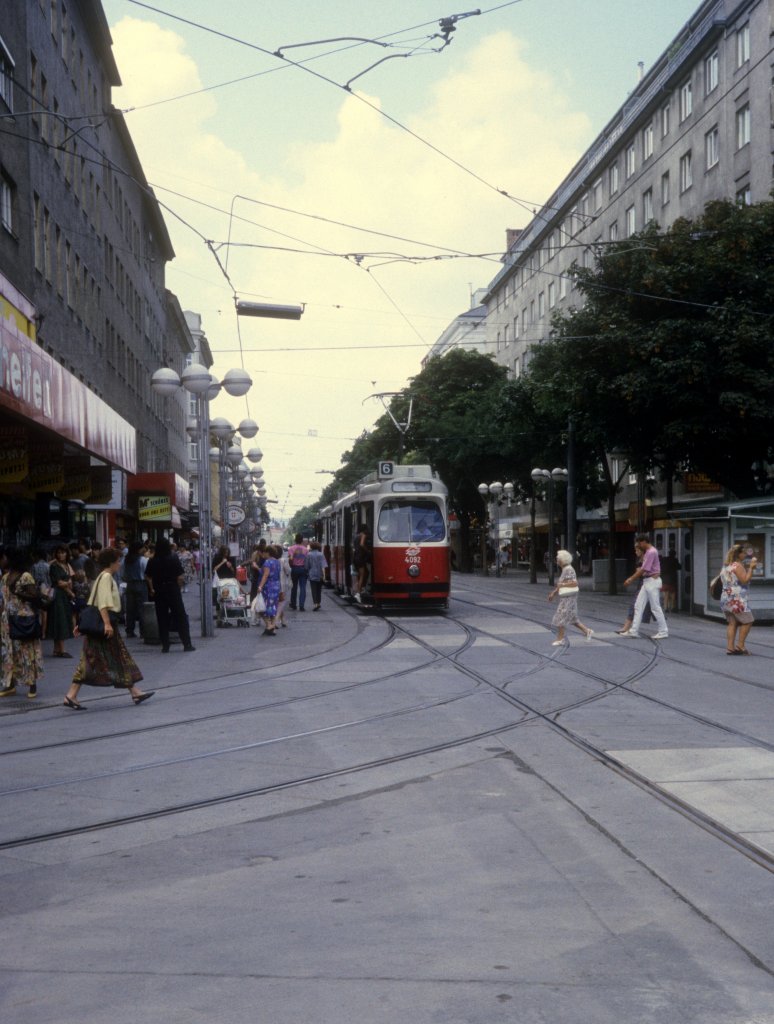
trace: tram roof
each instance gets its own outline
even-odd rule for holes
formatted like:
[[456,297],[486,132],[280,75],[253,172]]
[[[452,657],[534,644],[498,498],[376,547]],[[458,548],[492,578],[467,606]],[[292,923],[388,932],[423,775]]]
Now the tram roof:
[[[409,479],[438,480],[440,479],[437,473],[433,471],[431,466],[427,465],[400,465],[394,464],[390,479]],[[365,484],[380,482],[386,482],[385,478],[380,478],[377,471],[372,471],[358,481],[355,488]]]

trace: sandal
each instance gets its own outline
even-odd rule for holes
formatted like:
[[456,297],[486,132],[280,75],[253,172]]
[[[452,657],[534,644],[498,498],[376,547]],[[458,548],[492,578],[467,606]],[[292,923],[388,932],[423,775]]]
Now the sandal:
[[745,648],[736,648],[734,653],[738,655],[749,656],[750,652]]
[[727,649],[726,654],[730,656],[738,655],[743,653],[741,650],[737,649]]
[[84,710],[88,710],[84,706],[70,698],[69,696],[65,696],[63,703],[64,706],[70,709],[77,711]]

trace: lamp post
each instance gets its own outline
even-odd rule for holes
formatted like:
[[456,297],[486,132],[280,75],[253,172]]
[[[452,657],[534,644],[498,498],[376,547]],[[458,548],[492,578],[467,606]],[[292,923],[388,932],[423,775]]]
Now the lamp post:
[[509,482],[502,484],[499,480],[489,484],[481,483],[477,489],[485,504],[485,520],[484,539],[482,543],[482,552],[484,564],[484,575],[488,575],[488,569],[486,563],[486,521],[488,517],[488,495],[494,499],[495,519],[495,573],[496,577],[501,577],[499,522],[499,509],[500,499],[503,493],[508,501],[514,496],[514,485]]
[[[229,370],[221,383],[202,364],[192,363],[185,367],[181,376],[169,367],[163,367],[154,372],[151,378],[151,387],[158,394],[169,397],[181,387],[196,397],[196,421],[190,428],[198,438],[197,469],[199,480],[199,532],[200,552],[199,567],[201,627],[201,637],[207,637],[215,635],[211,594],[213,533],[212,526],[212,496],[209,466],[210,450],[210,430],[217,420],[210,424],[209,403],[222,389],[235,398],[245,394],[253,382],[244,370]],[[228,426],[229,433],[233,433],[233,428],[225,421],[221,421]],[[243,422],[251,426],[253,420]]]
[[566,482],[568,478],[567,469],[558,467],[550,470],[534,468],[531,473],[532,480],[536,483],[544,483],[547,488],[548,510],[548,569],[549,585],[554,586],[554,515],[553,510],[554,484],[558,482]]
[[208,460],[209,434],[209,402],[219,389],[215,386],[217,382],[205,367],[199,364],[190,364],[183,372],[182,378],[172,369],[165,367],[159,369],[151,376],[151,386],[156,393],[166,397],[174,394],[181,386],[196,397],[196,418],[198,429],[197,471],[199,479],[199,527],[200,557],[199,561],[201,614],[201,637],[213,636],[214,631],[210,593],[212,536],[211,531],[211,495]]

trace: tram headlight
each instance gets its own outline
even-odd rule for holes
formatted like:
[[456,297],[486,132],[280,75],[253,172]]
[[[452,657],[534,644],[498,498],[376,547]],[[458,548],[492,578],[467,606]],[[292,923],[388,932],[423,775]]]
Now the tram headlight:
[[411,564],[408,568],[408,572],[409,576],[414,577],[418,577],[420,573],[420,566],[417,564]]

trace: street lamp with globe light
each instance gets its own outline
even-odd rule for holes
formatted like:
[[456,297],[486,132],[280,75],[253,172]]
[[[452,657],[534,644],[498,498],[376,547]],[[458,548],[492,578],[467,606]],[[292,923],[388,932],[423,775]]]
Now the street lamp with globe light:
[[500,535],[499,537],[500,519],[499,510],[500,500],[503,495],[510,502],[514,493],[514,485],[510,481],[504,484],[499,481],[495,481],[488,485],[484,483],[480,484],[477,489],[485,503],[485,517],[482,547],[482,556],[484,564],[484,575],[488,575],[488,568],[486,562],[486,519],[488,518],[489,496],[494,500],[495,516],[495,571],[498,578],[501,574]]
[[229,436],[234,430],[226,420],[210,422],[209,403],[222,389],[235,398],[246,394],[253,382],[245,370],[233,369],[228,371],[221,382],[204,366],[198,363],[191,363],[185,367],[181,376],[169,367],[160,367],[151,375],[151,386],[155,393],[165,397],[175,394],[181,387],[196,398],[196,423],[187,427],[190,436],[197,436],[196,426],[198,425],[198,447],[197,470],[199,481],[199,512],[201,631],[202,638],[214,635],[214,626],[210,587],[212,575],[212,556],[213,538],[211,482],[209,469],[210,449],[209,439],[211,428],[217,424],[227,427]]
[[[568,472],[566,468],[557,467],[552,470],[534,468],[531,472],[531,478],[535,484],[545,484],[547,489],[548,517],[548,576],[550,586],[554,585],[555,556],[554,545],[554,487],[555,483],[567,482]],[[535,549],[534,518],[533,519],[533,558]]]

